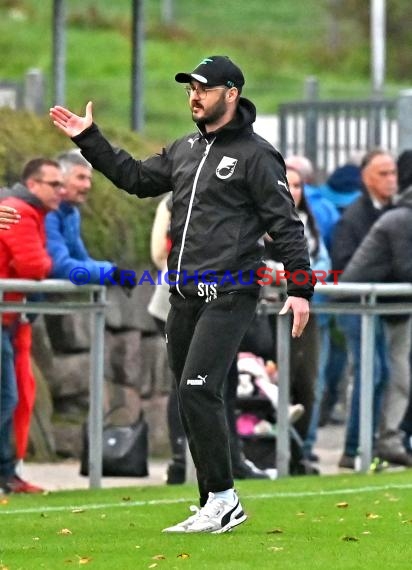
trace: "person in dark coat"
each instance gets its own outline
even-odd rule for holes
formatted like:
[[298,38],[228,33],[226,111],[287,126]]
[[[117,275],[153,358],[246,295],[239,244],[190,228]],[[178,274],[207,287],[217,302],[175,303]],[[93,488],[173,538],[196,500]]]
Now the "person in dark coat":
[[[397,170],[395,160],[388,152],[381,149],[374,149],[365,155],[361,164],[361,175],[363,187],[363,194],[347,208],[337,225],[332,244],[332,265],[334,270],[344,270],[369,230],[377,219],[391,206],[392,200],[397,191]],[[354,469],[359,443],[360,372],[361,361],[360,346],[360,315],[342,315],[338,316],[338,323],[344,334],[348,348],[352,354],[354,379],[350,411],[348,416],[344,451],[339,463],[340,467]],[[373,411],[374,425],[377,425],[381,407],[382,394],[388,377],[385,342],[383,334],[381,319],[377,316],[376,325],[374,374],[374,406]]]
[[[180,414],[197,472],[201,509],[180,523],[163,530],[172,533],[200,532],[223,533],[244,522],[247,518],[234,488],[227,421],[223,395],[226,378],[241,341],[255,313],[261,282],[258,270],[263,264],[263,247],[258,241],[266,232],[275,240],[280,259],[291,274],[298,270],[306,272],[309,280],[295,284],[292,278],[288,280],[288,297],[283,311],[293,311],[292,336],[301,336],[309,317],[309,300],[313,294],[312,276],[303,226],[296,212],[287,184],[283,157],[252,129],[257,114],[253,103],[240,95],[245,81],[242,71],[227,56],[211,56],[202,60],[193,71],[177,73],[174,80],[184,84],[190,110],[196,129],[144,161],[136,160],[125,151],[112,147],[93,122],[91,101],[86,107],[83,118],[60,106],[53,107],[50,112],[54,124],[77,144],[88,161],[119,187],[140,198],[160,195],[172,190],[171,247],[167,264],[170,275],[176,275],[171,287],[171,306],[166,326],[168,353],[178,392]],[[244,284],[237,278],[243,275],[250,277]]]
[[[400,155],[397,162],[398,167],[399,193],[393,209],[383,214],[374,224],[347,266],[340,281],[355,282],[412,282],[412,150],[407,150]],[[405,415],[409,400],[411,380],[410,360],[411,342],[411,318],[407,315],[394,315],[383,318],[389,361],[389,381],[383,399],[377,442],[377,452],[382,459],[397,464],[412,466],[412,454],[406,451],[404,445],[405,434],[400,428],[400,422]],[[401,302],[405,297],[397,297],[397,301]]]

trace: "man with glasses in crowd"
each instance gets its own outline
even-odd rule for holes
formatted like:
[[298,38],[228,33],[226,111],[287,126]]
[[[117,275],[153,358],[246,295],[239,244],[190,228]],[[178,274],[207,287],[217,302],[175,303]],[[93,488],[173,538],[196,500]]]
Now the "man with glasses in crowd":
[[[58,208],[64,193],[62,173],[57,162],[42,158],[30,160],[24,167],[22,174],[22,182],[3,192],[1,196],[2,204],[16,210],[20,215],[19,223],[0,233],[0,279],[43,279],[47,277],[53,263],[46,250],[44,220],[47,212]],[[1,374],[0,399],[0,493],[40,493],[42,489],[23,480],[17,475],[15,457],[12,442],[13,416],[18,400],[18,394],[15,370],[13,340],[21,318],[15,313],[3,313],[2,320]],[[22,301],[23,295],[17,292],[4,294],[5,300]]]
[[309,303],[313,290],[309,260],[302,224],[295,210],[293,200],[288,189],[283,158],[269,143],[254,133],[252,125],[256,116],[255,105],[240,95],[245,81],[242,71],[227,56],[212,56],[203,60],[193,72],[176,74],[175,81],[186,84],[189,106],[197,131],[176,141],[159,153],[144,161],[136,160],[123,150],[113,148],[93,123],[91,102],[87,103],[85,116],[81,117],[60,106],[53,107],[50,112],[53,123],[78,145],[86,159],[117,186],[139,197],[158,196],[172,190],[171,249],[168,259],[169,275],[175,275],[175,282],[171,284],[171,306],[166,327],[169,360],[176,380],[181,417],[197,473],[201,508],[185,520],[163,530],[170,533],[225,532],[242,523],[246,517],[233,486],[228,431],[223,398],[224,383],[241,341],[255,313],[260,287],[258,270],[263,264],[263,248],[258,242],[266,231],[275,240],[279,258],[290,273],[300,270],[308,277],[301,283],[288,279],[288,298],[281,312],[294,312],[292,336],[300,337],[308,320]]
[[46,216],[47,249],[53,261],[53,265],[50,277],[61,279],[70,279],[71,271],[80,267],[88,272],[88,283],[100,284],[102,280],[102,275],[108,275],[117,283],[119,270],[110,262],[105,260],[95,260],[89,254],[81,236],[81,217],[79,207],[86,202],[92,183],[92,166],[76,149],[61,154],[56,158],[62,171],[65,190],[65,196],[58,209],[51,212]]

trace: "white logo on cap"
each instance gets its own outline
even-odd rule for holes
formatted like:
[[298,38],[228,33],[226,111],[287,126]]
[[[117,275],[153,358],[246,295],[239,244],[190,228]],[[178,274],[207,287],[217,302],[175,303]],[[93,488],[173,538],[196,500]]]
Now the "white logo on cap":
[[193,73],[191,74],[190,74],[192,78],[203,84],[207,84],[207,78],[204,77],[204,76],[197,74]]
[[238,160],[230,157],[224,156],[221,160],[219,164],[216,169],[216,173],[217,177],[223,180],[229,178],[233,173],[237,164]]

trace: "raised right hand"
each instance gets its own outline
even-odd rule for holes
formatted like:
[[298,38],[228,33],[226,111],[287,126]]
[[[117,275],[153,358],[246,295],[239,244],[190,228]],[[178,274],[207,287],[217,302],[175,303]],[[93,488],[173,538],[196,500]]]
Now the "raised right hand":
[[55,106],[50,109],[50,116],[53,122],[53,124],[69,137],[73,137],[79,134],[89,127],[93,123],[92,110],[92,102],[90,100],[86,106],[85,116],[81,117],[73,113],[69,110],[60,106]]

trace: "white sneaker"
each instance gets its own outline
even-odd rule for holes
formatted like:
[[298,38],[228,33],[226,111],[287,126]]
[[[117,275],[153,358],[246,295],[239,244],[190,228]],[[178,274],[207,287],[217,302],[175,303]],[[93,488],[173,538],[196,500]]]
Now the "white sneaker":
[[191,533],[212,533],[217,534],[229,531],[234,527],[244,522],[247,518],[243,510],[238,497],[235,492],[235,504],[232,505],[225,501],[216,497],[213,493],[209,493],[209,497],[205,506],[201,508],[195,519],[187,528],[186,532]]
[[293,405],[289,405],[289,419],[290,423],[294,423],[304,414],[305,410],[304,406],[301,404],[297,404]]
[[169,533],[185,533],[191,524],[195,521],[199,514],[200,509],[193,505],[189,507],[194,514],[189,517],[185,520],[170,527],[163,529],[162,532]]

